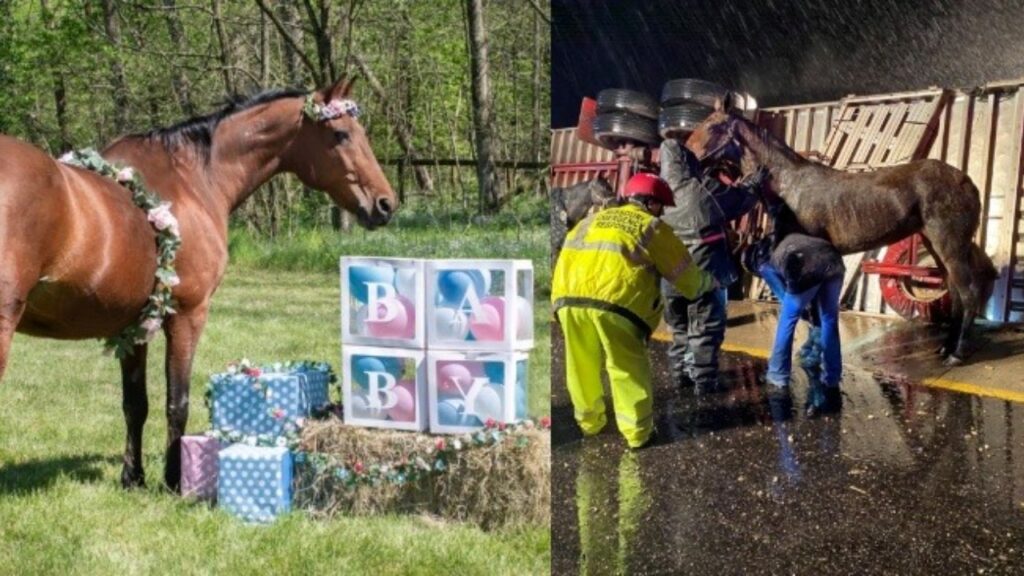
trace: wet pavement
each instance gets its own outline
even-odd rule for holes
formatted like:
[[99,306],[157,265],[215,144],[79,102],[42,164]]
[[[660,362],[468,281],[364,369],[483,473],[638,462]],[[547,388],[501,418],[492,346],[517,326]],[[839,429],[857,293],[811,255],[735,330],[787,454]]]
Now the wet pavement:
[[[1020,370],[1024,333],[1013,328],[985,331],[968,367],[948,369],[932,354],[942,334],[923,325],[850,315],[843,317],[845,407],[840,415],[808,421],[800,412],[812,374],[796,367],[792,386],[794,411],[788,421],[766,397],[762,379],[774,324],[774,307],[746,303],[733,308],[721,369],[729,391],[699,399],[669,386],[664,342],[652,342],[651,356],[656,375],[656,421],[663,443],[638,452],[628,451],[612,423],[599,436],[583,439],[575,425],[564,383],[562,341],[556,327],[553,336],[553,573],[561,574],[1024,574],[1024,406],[1014,395],[1024,391],[1024,370]],[[976,393],[950,391],[958,386]]]

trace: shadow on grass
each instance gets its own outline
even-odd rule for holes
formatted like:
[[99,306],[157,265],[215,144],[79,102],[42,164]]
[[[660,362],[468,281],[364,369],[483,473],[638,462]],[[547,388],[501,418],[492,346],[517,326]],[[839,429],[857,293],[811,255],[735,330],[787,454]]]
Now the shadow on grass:
[[103,478],[103,467],[119,462],[119,456],[102,456],[98,454],[77,455],[48,459],[42,459],[0,466],[0,494],[25,494],[50,487],[63,476],[76,482],[87,483],[98,481]]

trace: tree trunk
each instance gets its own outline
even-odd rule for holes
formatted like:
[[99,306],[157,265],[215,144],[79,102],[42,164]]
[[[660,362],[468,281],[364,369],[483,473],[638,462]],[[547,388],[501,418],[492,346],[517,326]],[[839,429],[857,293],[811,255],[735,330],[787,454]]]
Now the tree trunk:
[[541,160],[541,136],[543,129],[543,119],[541,113],[541,80],[542,64],[541,37],[542,31],[540,14],[534,12],[533,60],[532,95],[533,123],[531,138],[531,160],[538,164]]
[[[59,134],[59,152],[64,153],[72,148],[68,132],[67,113],[66,87],[63,73],[58,63],[51,59],[49,65],[53,83],[53,95]],[[40,0],[40,5],[42,10],[44,26],[49,31],[55,30],[52,13],[50,13],[47,0]]]
[[487,33],[485,28],[483,0],[465,0],[469,27],[469,40],[472,77],[471,79],[475,144],[477,155],[477,172],[481,212],[492,212],[498,209],[501,196],[500,188],[501,184],[494,164],[495,152],[492,130],[492,102],[488,58]]
[[[188,50],[188,43],[185,37],[183,26],[179,17],[176,0],[163,0],[163,5],[165,9],[164,16],[170,39],[176,49],[183,53]],[[181,111],[187,116],[195,116],[195,110],[191,97],[191,86],[189,80],[180,67],[174,66],[172,74],[172,88]]]
[[[305,84],[301,68],[301,62],[295,48],[291,43],[287,41],[283,43],[284,59],[287,80],[290,86],[299,87]],[[303,40],[303,28],[299,26],[300,20],[293,0],[284,0],[278,4],[279,17],[282,23],[290,27],[296,43],[301,47]]]
[[228,42],[222,21],[220,0],[212,0],[212,8],[216,33],[220,49],[219,53],[222,75],[226,93],[229,97],[237,94],[233,83]]
[[108,40],[114,48],[114,55],[110,63],[111,81],[113,92],[112,96],[114,101],[114,117],[116,126],[122,130],[129,127],[129,117],[128,112],[129,102],[127,85],[123,63],[120,54],[120,49],[122,41],[120,23],[118,19],[118,3],[113,0],[103,0],[104,18],[105,29]]
[[[381,83],[369,68],[360,55],[354,53],[352,57],[354,62],[386,110],[390,109],[392,105]],[[399,143],[410,163],[417,158],[417,153],[414,147],[410,130],[406,127],[401,118],[396,117],[392,126],[398,138]],[[434,188],[432,179],[424,166],[414,164],[413,168],[419,189],[428,194],[432,193]]]
[[314,36],[320,68],[320,76],[330,83],[337,79],[336,72],[332,56],[332,46],[329,31],[329,5],[322,0],[318,0],[318,6],[314,7],[311,0],[304,0],[304,4],[312,29]]

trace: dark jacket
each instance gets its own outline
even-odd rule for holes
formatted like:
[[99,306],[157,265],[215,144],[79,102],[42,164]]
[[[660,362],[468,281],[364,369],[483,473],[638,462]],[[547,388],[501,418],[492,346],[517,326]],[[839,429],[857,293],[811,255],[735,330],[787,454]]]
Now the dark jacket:
[[660,151],[661,176],[672,188],[676,207],[666,207],[662,220],[669,224],[678,238],[686,245],[696,263],[714,276],[723,288],[739,279],[739,273],[732,259],[726,236],[726,226],[728,222],[742,216],[757,204],[758,196],[754,190],[744,186],[736,187],[726,186],[714,178],[704,176],[695,155],[673,140],[667,140],[662,143]]
[[772,265],[780,272],[784,279],[786,291],[792,294],[798,294],[836,276],[841,276],[846,272],[842,257],[837,249],[826,240],[798,233],[791,233],[784,237],[772,251],[770,260]]

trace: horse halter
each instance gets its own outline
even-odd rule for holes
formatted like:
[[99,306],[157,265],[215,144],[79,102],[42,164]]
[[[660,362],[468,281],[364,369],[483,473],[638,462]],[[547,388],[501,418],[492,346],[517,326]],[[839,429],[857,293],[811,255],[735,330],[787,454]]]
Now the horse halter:
[[[736,130],[734,125],[730,124],[728,130],[727,136],[722,143],[713,149],[704,153],[698,160],[702,164],[709,160],[717,160],[722,156],[722,152],[730,148],[740,149],[741,145],[736,135]],[[736,154],[736,159],[730,158],[730,160],[737,160],[740,154]]]

